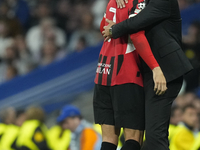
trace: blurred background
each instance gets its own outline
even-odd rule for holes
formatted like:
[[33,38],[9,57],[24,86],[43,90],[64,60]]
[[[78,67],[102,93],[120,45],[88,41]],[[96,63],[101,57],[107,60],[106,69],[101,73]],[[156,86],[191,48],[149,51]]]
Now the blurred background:
[[[41,107],[45,113],[45,124],[50,127],[56,124],[56,119],[64,105],[72,104],[78,107],[81,111],[83,117],[87,120],[93,123],[93,115],[92,102],[95,72],[99,53],[103,42],[103,39],[99,30],[100,23],[109,0],[0,0],[0,110],[4,111],[11,108],[17,111],[21,110],[25,110],[31,106]],[[185,76],[184,84],[180,93],[173,105],[172,119],[171,124],[176,126],[179,122],[184,121],[183,116],[186,107],[194,107],[196,117],[193,121],[195,124],[195,133],[198,133],[200,126],[200,42],[200,0],[178,0],[182,18],[183,44],[183,49],[186,55],[194,66],[194,70]]]

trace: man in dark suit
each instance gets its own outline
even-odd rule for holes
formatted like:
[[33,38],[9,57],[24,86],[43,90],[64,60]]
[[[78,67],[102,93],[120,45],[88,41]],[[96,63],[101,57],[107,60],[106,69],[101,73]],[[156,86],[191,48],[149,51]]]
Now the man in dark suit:
[[[117,38],[127,34],[135,33],[141,30],[145,30],[148,41],[151,47],[152,51],[162,70],[167,81],[167,86],[168,90],[161,96],[157,96],[154,91],[154,85],[151,71],[144,62],[143,65],[143,75],[144,79],[145,99],[145,114],[146,116],[145,121],[146,137],[146,141],[143,147],[144,150],[169,150],[168,135],[168,131],[170,115],[171,106],[173,101],[177,96],[181,88],[183,79],[183,75],[193,69],[189,61],[183,52],[181,48],[181,20],[180,13],[177,0],[147,0],[144,2],[141,0],[137,0],[141,2],[140,8],[146,6],[137,16],[130,18],[118,24],[114,24],[114,22],[107,20],[109,25],[103,28],[106,30],[102,32],[106,41],[110,38]],[[119,3],[120,0],[115,0]],[[159,86],[163,86],[160,83]]]

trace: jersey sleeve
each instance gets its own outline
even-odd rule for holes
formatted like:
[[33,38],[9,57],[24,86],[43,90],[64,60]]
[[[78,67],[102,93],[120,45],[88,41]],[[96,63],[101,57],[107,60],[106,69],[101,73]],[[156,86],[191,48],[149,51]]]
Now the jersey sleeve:
[[144,33],[146,31],[140,31],[138,32],[130,35],[131,40],[136,48],[137,53],[140,55],[140,56],[150,68],[151,70],[154,69],[154,68],[159,66],[159,65],[156,60],[152,52],[149,44]]
[[100,29],[101,35],[104,30],[103,28],[105,25],[105,18],[106,20],[105,16],[106,16],[105,14],[101,22],[100,27]]

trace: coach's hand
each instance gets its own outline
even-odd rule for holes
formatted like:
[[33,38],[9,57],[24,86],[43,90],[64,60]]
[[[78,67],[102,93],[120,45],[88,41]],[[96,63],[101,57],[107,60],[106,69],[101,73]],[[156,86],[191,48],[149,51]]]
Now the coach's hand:
[[154,84],[154,90],[157,96],[158,95],[162,95],[166,92],[167,88],[167,85],[166,80],[162,71],[160,67],[157,67],[152,70],[153,74],[153,78],[155,86]]
[[112,39],[112,36],[109,31],[109,29],[116,23],[108,19],[106,19],[106,21],[108,24],[109,25],[102,27],[104,28],[104,32],[103,30],[102,34],[105,39],[104,40],[105,42],[109,40],[111,37]]
[[117,4],[117,8],[125,8],[125,3],[128,3],[128,0],[116,0]]

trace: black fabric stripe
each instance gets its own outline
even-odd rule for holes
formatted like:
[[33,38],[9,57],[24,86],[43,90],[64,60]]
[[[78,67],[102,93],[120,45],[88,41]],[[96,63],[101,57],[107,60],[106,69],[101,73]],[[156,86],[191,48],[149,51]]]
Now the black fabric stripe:
[[138,71],[136,76],[139,77],[140,77],[140,72]]
[[100,54],[99,58],[98,63],[100,63],[102,59],[102,54]]
[[124,58],[124,56],[122,55],[118,55],[118,61],[117,72],[117,76],[121,68]]
[[134,14],[136,8],[138,3],[138,0],[133,0],[133,8],[131,10],[131,14]]
[[[102,84],[102,81],[103,73],[100,74],[99,72],[98,84]],[[107,56],[104,56],[103,59],[102,64],[105,64],[107,59]],[[102,70],[104,67],[99,68]]]
[[111,57],[110,66],[111,64],[110,70],[111,68],[110,73],[109,75],[108,73],[107,80],[107,86],[110,86],[111,84],[112,76],[114,67],[114,63],[115,57]]

